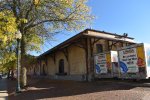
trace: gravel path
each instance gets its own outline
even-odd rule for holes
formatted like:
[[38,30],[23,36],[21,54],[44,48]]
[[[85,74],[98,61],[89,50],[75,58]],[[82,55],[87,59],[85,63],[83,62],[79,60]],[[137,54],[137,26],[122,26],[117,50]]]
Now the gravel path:
[[30,83],[29,87],[20,94],[18,94],[16,95],[14,91],[15,87],[15,82],[10,81],[8,86],[9,88],[9,99],[12,100],[112,100],[110,99],[117,100],[150,100],[150,86],[148,85],[142,85],[143,83],[128,82],[112,81],[101,81],[103,80],[92,82],[83,82],[67,81],[49,80],[31,80]]

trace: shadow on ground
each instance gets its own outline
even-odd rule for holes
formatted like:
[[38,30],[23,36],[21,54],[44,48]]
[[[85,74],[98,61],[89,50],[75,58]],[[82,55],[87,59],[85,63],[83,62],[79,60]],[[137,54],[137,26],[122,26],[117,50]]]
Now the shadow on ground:
[[10,100],[34,100],[38,99],[51,98],[60,97],[69,96],[85,94],[97,92],[109,91],[122,90],[129,90],[135,87],[135,86],[127,84],[122,84],[116,81],[101,81],[103,80],[92,82],[83,82],[67,81],[49,80],[38,80],[34,81],[36,80],[32,81],[31,82],[31,83],[27,89],[20,94],[16,95],[15,93],[14,95],[15,87],[16,82],[14,81],[10,81],[8,85],[9,89],[9,96]]

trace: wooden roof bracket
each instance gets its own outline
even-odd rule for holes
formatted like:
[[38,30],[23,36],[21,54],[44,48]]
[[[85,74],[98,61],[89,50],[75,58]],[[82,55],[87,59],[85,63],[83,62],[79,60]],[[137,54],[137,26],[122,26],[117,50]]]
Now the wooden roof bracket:
[[55,51],[54,53],[50,55],[54,62],[55,65],[56,63],[56,58]]

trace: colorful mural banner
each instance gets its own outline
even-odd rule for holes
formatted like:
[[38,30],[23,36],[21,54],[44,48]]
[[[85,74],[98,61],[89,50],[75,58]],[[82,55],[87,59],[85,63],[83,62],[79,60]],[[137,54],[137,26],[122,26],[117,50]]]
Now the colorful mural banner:
[[96,73],[99,74],[103,74],[107,73],[107,69],[106,60],[106,54],[102,53],[100,54],[99,54],[96,56],[95,57],[96,66],[95,64],[96,67]]
[[135,47],[122,50],[119,51],[119,63],[121,70],[122,73],[138,73],[139,71],[139,67],[145,67],[145,62],[143,61],[145,61],[144,57],[145,59],[144,54],[144,50],[143,46],[137,46],[139,47]]
[[109,52],[107,53],[101,53],[96,55],[95,58],[95,65],[96,73],[99,74],[104,74],[111,73],[112,68],[111,61],[111,53]]
[[145,45],[140,45],[142,46],[138,46],[137,49],[137,57],[138,55],[137,65],[140,67],[145,67],[145,58],[144,47],[143,46]]

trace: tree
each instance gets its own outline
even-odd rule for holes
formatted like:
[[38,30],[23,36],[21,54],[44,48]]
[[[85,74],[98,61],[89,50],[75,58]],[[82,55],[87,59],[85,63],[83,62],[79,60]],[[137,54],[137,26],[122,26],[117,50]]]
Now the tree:
[[88,1],[86,0],[1,0],[0,3],[0,11],[8,10],[12,13],[18,26],[17,25],[18,30],[20,30],[22,34],[21,45],[21,65],[22,67],[26,67],[25,60],[25,56],[27,53],[27,51],[34,50],[38,50],[40,49],[40,45],[49,40],[56,34],[64,30],[70,31],[73,30],[78,30],[84,28],[90,21],[93,17],[90,13],[90,10],[86,3]]
[[5,48],[8,43],[13,43],[15,36],[16,35],[14,35],[17,29],[17,26],[16,19],[11,12],[12,11],[6,10],[4,10],[0,12],[0,44],[1,42],[0,48]]
[[17,29],[17,27],[16,18],[12,15],[14,14],[10,12],[12,11],[10,11],[6,9],[7,10],[0,11],[0,70],[4,72],[15,69],[15,62],[16,58],[15,54],[14,50],[15,52],[15,40],[14,42],[15,35],[14,35]]
[[16,58],[14,50],[10,50],[6,49],[4,50],[0,50],[0,70],[6,73],[7,71],[8,74],[8,78],[10,76],[10,72],[13,73],[16,68]]

